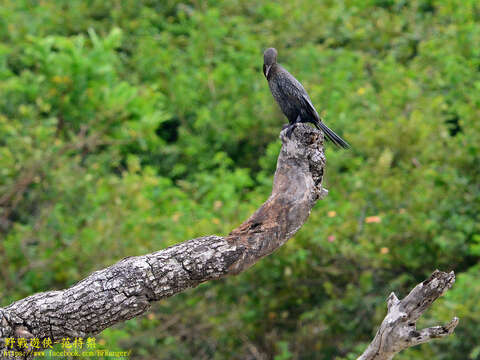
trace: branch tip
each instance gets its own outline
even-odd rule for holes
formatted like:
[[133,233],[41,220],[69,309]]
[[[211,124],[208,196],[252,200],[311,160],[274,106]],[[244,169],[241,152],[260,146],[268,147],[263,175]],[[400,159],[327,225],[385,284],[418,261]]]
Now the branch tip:
[[392,307],[396,305],[400,302],[398,298],[397,297],[394,292],[391,292],[391,293],[387,299],[387,306],[388,310],[392,309]]

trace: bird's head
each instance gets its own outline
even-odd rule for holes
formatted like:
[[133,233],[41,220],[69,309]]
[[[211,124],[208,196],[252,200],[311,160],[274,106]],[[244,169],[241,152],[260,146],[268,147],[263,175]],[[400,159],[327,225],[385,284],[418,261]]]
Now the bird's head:
[[277,63],[277,52],[275,48],[269,48],[265,50],[264,55],[264,60],[263,71],[266,78],[268,79],[268,77],[270,70],[272,66],[273,65]]

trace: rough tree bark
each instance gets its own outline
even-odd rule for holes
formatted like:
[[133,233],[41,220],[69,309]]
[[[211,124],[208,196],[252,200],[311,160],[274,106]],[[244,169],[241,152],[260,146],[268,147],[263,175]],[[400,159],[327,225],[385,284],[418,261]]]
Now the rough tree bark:
[[399,352],[409,347],[424,343],[436,338],[444,337],[452,333],[457,325],[459,320],[456,316],[449,323],[444,326],[440,326],[432,327],[417,331],[416,327],[416,323],[419,318],[437,298],[444,294],[453,284],[455,280],[455,276],[453,272],[447,273],[436,270],[429,278],[416,286],[405,298],[400,301],[392,291],[387,300],[388,312],[378,330],[374,339],[362,355],[356,360],[390,360]]
[[[192,239],[160,251],[142,256],[128,257],[109,267],[95,272],[75,285],[65,290],[44,292],[33,295],[0,309],[0,359],[7,346],[7,338],[31,338],[59,340],[63,338],[87,337],[97,334],[106,328],[137,316],[148,310],[152,302],[171,296],[206,281],[240,273],[265,256],[270,254],[292,237],[305,222],[317,200],[325,196],[328,191],[322,187],[325,160],[322,133],[304,124],[299,124],[290,140],[285,135],[285,131],[281,133],[282,147],[277,163],[272,192],[269,198],[251,217],[225,237],[215,235]],[[360,359],[391,359],[368,354],[390,354],[399,347],[385,340],[385,336],[405,340],[398,326],[384,325],[385,320],[371,345]],[[387,318],[397,319],[390,310],[395,308],[395,314],[412,310],[411,320],[415,321],[422,312],[407,306],[410,295],[398,304],[393,300]],[[411,298],[422,302],[423,311],[428,305],[421,296],[433,300],[432,294],[437,287],[436,276],[427,286],[432,291],[417,291],[420,295]],[[440,295],[449,286],[444,286],[442,291],[437,291]],[[428,336],[422,335],[426,341]]]

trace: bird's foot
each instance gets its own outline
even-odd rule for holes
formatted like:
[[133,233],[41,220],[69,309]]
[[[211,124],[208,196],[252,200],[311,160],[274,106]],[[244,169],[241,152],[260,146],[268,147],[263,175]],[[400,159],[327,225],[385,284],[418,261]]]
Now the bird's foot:
[[282,127],[282,131],[289,127],[291,125],[287,123],[288,124],[284,124]]
[[296,126],[296,123],[292,124],[287,126],[288,130],[287,131],[286,136],[290,139],[293,132]]

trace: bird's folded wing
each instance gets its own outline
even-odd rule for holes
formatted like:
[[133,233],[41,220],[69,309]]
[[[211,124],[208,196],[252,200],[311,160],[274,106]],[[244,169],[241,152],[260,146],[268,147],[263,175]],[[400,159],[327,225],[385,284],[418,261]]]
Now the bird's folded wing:
[[312,118],[316,119],[317,121],[321,121],[320,117],[310,99],[307,94],[303,94],[302,97],[303,103],[304,101],[305,108]]

